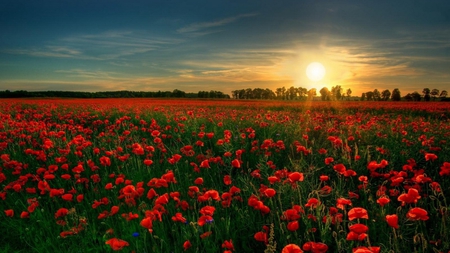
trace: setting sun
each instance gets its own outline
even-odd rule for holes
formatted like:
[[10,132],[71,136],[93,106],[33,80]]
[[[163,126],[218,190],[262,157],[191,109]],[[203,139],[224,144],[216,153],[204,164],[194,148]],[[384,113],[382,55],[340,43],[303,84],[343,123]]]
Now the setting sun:
[[322,80],[325,75],[325,69],[323,65],[321,63],[317,62],[313,62],[309,64],[306,70],[306,74],[308,78],[312,81],[318,81]]

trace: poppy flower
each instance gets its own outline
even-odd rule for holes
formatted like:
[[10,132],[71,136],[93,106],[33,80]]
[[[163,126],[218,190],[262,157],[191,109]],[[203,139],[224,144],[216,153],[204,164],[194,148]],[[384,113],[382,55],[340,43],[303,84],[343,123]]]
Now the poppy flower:
[[416,221],[417,220],[422,220],[424,221],[429,219],[427,211],[424,209],[416,207],[417,208],[414,208],[410,209],[406,215],[406,216],[408,219]]
[[236,168],[240,168],[241,166],[241,164],[239,160],[237,159],[233,159],[231,163],[232,167]]
[[230,251],[234,251],[234,246],[231,239],[228,241],[229,240],[225,240],[222,244],[222,248],[225,248]]
[[192,245],[190,241],[188,240],[187,240],[183,243],[183,247],[184,251],[188,250]]
[[356,219],[361,218],[366,219],[370,218],[368,216],[368,213],[366,209],[360,207],[356,207],[349,210],[348,215],[350,221]]
[[186,223],[187,220],[183,216],[181,213],[176,213],[172,218],[173,221],[177,222]]
[[382,207],[390,202],[390,199],[388,197],[384,196],[382,197],[381,197],[377,199],[377,203]]
[[111,210],[109,214],[111,216],[112,216],[118,213],[119,209],[119,206],[113,206],[112,205]]
[[351,207],[352,203],[351,200],[343,198],[338,198],[336,201],[336,207],[342,210],[344,210],[344,209],[346,205],[350,205]]
[[417,189],[413,188],[409,188],[407,193],[403,193],[397,198],[401,203],[403,207],[406,203],[407,204],[417,203],[417,202],[421,197]]
[[282,250],[282,253],[303,253],[303,252],[299,246],[295,244],[290,244],[286,245]]
[[298,221],[292,221],[288,223],[287,228],[290,231],[295,231],[299,229],[299,225]]
[[112,238],[108,240],[104,243],[110,245],[111,249],[116,251],[121,250],[126,246],[129,246],[129,243],[123,240],[115,238]]
[[29,218],[29,214],[30,216],[29,212],[23,211],[20,216],[22,219]]
[[64,200],[67,201],[69,201],[69,202],[73,200],[73,195],[69,193],[68,194],[64,194],[60,197]]
[[69,212],[69,210],[65,208],[61,208],[57,210],[54,216],[55,216],[55,219],[66,216]]
[[391,214],[393,215],[386,215],[386,221],[390,227],[392,227],[396,229],[400,228],[399,227],[398,222],[398,216],[395,214]]
[[328,247],[326,244],[319,242],[306,242],[302,247],[303,250],[306,251],[310,251],[313,253],[324,253],[328,251]]
[[224,184],[226,185],[230,185],[232,183],[231,176],[229,175],[225,175],[223,179]]
[[303,173],[297,172],[291,172],[293,173],[289,173],[288,177],[290,182],[293,183],[297,182],[302,181],[304,180],[304,176]]
[[268,188],[264,190],[264,195],[269,198],[273,197],[274,195],[275,197],[276,192],[275,190],[271,188]]
[[199,177],[194,180],[194,184],[198,185],[202,185],[204,181],[202,177]]
[[203,239],[211,235],[212,233],[212,231],[207,231],[209,232],[206,232],[200,235],[200,238]]
[[433,161],[437,159],[438,158],[437,155],[430,153],[426,153],[425,156],[425,160],[427,161],[431,161],[429,160]]
[[9,210],[4,210],[5,215],[8,217],[13,217],[14,215],[14,210],[12,209],[7,209]]
[[316,208],[320,203],[320,201],[316,198],[310,198],[305,205],[305,207]]
[[363,224],[358,224],[360,223],[352,225],[349,227],[350,231],[360,234],[365,233],[368,231],[368,227],[365,225]]
[[370,247],[360,246],[361,247],[354,248],[352,249],[352,253],[379,253],[380,251],[380,247],[373,247],[375,246]]
[[147,229],[148,229],[148,230],[151,234],[153,230],[152,231],[153,223],[151,217],[147,217],[143,219],[142,219],[140,223],[141,226]]

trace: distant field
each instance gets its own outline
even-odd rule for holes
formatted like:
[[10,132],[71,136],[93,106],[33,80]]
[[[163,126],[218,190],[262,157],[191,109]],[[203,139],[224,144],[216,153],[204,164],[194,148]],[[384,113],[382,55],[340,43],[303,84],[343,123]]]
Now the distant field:
[[450,194],[450,103],[418,102],[323,102],[168,99],[1,99],[0,104],[0,219],[0,252],[107,252],[118,250],[125,252],[433,252],[446,252],[450,250],[449,198]]

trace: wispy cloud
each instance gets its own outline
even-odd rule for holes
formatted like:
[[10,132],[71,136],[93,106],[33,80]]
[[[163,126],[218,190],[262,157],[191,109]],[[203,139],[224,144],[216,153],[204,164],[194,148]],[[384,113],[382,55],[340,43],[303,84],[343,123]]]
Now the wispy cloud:
[[65,58],[76,58],[81,56],[82,55],[81,51],[77,50],[64,46],[46,46],[42,48],[19,49],[8,49],[2,50],[3,53],[12,54],[23,55],[27,55],[37,57],[42,57]]
[[203,30],[206,30],[210,28],[213,28],[223,26],[227,24],[235,22],[243,18],[250,17],[258,15],[257,13],[250,13],[246,14],[243,14],[231,17],[229,17],[219,20],[207,22],[203,22],[193,23],[181,28],[177,30],[177,32],[182,33],[208,33]]
[[47,42],[47,45],[40,47],[13,49],[6,49],[1,51],[5,53],[25,55],[36,57],[69,58],[88,60],[114,60],[126,57],[145,53],[162,48],[167,45],[180,43],[181,40],[173,38],[167,38],[151,34],[141,31],[110,31],[97,34],[86,34],[66,37],[53,41]]

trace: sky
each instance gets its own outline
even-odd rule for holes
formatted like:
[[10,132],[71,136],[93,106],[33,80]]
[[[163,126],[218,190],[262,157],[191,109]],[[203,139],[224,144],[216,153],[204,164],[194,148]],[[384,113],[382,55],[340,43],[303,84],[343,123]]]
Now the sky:
[[[178,0],[129,1],[109,0],[43,0],[39,1],[1,0],[0,5],[0,90],[18,90],[39,91],[48,90],[71,91],[170,91],[177,89],[188,92],[215,90],[230,94],[232,90],[254,88],[303,87],[309,89],[340,85],[345,91],[350,88],[353,95],[360,96],[362,92],[399,88],[403,95],[426,88],[450,91],[450,0],[398,0],[394,1],[344,0],[248,0],[244,1]],[[319,81],[308,80],[306,69],[311,62],[320,62],[326,69],[325,77]]]

